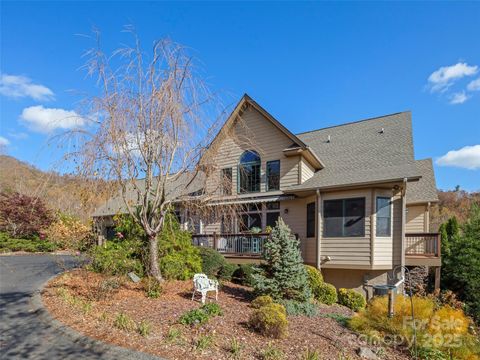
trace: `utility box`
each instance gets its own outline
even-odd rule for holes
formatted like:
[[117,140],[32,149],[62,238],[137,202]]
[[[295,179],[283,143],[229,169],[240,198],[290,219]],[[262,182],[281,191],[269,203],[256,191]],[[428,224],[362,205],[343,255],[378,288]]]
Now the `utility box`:
[[395,294],[397,291],[397,290],[396,286],[392,285],[390,285],[384,284],[386,285],[373,285],[373,296],[383,296],[388,295],[388,291],[392,289]]

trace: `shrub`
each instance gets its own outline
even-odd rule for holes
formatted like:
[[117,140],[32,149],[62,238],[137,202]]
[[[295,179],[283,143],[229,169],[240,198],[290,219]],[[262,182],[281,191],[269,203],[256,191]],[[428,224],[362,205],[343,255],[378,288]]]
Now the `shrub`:
[[321,286],[324,282],[324,280],[320,270],[314,267],[309,265],[305,265],[305,268],[307,272],[308,279],[308,283],[311,290],[314,293],[317,288]]
[[58,249],[57,245],[47,240],[40,240],[37,236],[33,236],[27,239],[20,239],[10,238],[10,235],[4,232],[0,232],[0,252],[13,252],[17,251],[34,252],[50,252],[54,251]]
[[334,320],[339,324],[345,327],[347,326],[349,321],[351,318],[341,314],[335,313],[330,313],[323,315],[323,317],[330,318]]
[[327,283],[323,283],[323,284],[315,289],[314,296],[316,300],[327,305],[331,305],[337,302],[338,300],[336,288],[331,284]]
[[209,320],[209,316],[206,312],[201,309],[194,309],[187,312],[181,316],[179,322],[184,325],[200,325],[208,321]]
[[260,295],[270,295],[274,300],[289,299],[300,301],[305,301],[309,299],[311,294],[308,284],[307,275],[300,252],[299,241],[291,232],[289,228],[280,217],[273,229],[269,240],[264,245],[264,255],[265,264],[262,269],[256,272],[254,276],[254,284],[255,292]]
[[455,218],[451,219],[441,227],[442,237],[442,262],[441,273],[442,288],[451,290],[457,294],[459,299],[465,303],[467,312],[480,324],[480,289],[480,204],[473,203],[467,220],[461,227],[461,232]]
[[17,192],[11,193],[2,192],[0,195],[0,231],[6,232],[12,237],[29,237],[39,235],[51,224],[54,219],[51,212],[40,198],[24,195]]
[[231,281],[234,274],[238,267],[238,265],[230,263],[225,263],[222,267],[219,272],[219,275],[220,279],[227,281]]
[[201,260],[199,249],[192,244],[191,234],[187,231],[181,230],[180,226],[175,216],[172,212],[168,212],[164,220],[164,225],[162,231],[159,236],[159,255],[160,259],[159,263],[162,274],[166,279],[185,280],[192,278],[195,273],[201,272],[202,266],[202,258]]
[[208,321],[211,317],[215,316],[219,316],[223,315],[222,309],[218,304],[214,303],[210,303],[201,306],[200,308],[191,310],[187,312],[181,316],[179,322],[184,325],[199,325],[204,323]]
[[143,279],[144,285],[145,295],[149,298],[159,298],[163,290],[161,284],[158,280],[153,277],[147,277]]
[[[440,351],[456,359],[470,359],[480,345],[479,341],[469,330],[471,323],[470,319],[466,317],[462,310],[454,309],[449,306],[442,306],[438,308],[435,302],[430,298],[415,296],[412,298],[416,323],[417,343],[422,352],[436,354]],[[376,297],[369,303],[367,307],[349,321],[349,326],[353,329],[366,335],[380,339],[393,336],[403,339],[405,345],[412,346],[413,333],[410,298],[399,295],[395,297],[394,308],[394,315],[391,319],[387,316],[388,302],[387,297]]]
[[259,296],[252,301],[251,303],[251,307],[258,309],[264,306],[269,305],[274,303],[273,299],[270,296],[266,295],[261,295],[263,296]]
[[218,277],[218,272],[226,265],[226,261],[222,255],[217,251],[211,248],[207,247],[199,247],[202,266],[202,270],[207,276],[214,277]]
[[134,240],[125,240],[121,242],[106,241],[105,246],[95,246],[91,249],[90,254],[91,260],[90,269],[96,272],[112,275],[125,275],[130,272],[134,272],[138,275],[143,275],[144,271],[144,267],[139,259],[139,254],[141,250],[141,243]]
[[280,304],[281,304],[285,307],[287,315],[296,316],[303,316],[312,317],[318,315],[318,310],[317,306],[313,303],[308,301],[302,302],[297,301],[293,300],[280,300]]
[[253,277],[254,269],[254,265],[250,264],[240,264],[233,274],[232,278],[235,283],[238,283],[245,286],[253,286],[254,281]]
[[55,221],[45,230],[45,234],[46,238],[53,242],[63,249],[83,250],[88,248],[92,238],[91,228],[83,223],[73,216],[59,212],[56,215]]
[[96,291],[93,292],[93,298],[98,301],[99,300],[104,300],[111,297],[113,293],[117,291],[120,287],[120,282],[115,278],[111,278],[109,279],[101,280],[98,285]]
[[363,295],[359,293],[352,289],[340,288],[338,292],[338,301],[340,304],[345,306],[356,312],[366,307],[366,301]]
[[200,309],[202,310],[210,316],[222,316],[223,314],[223,312],[220,306],[216,303],[210,303],[202,305]]
[[270,304],[255,310],[251,315],[249,319],[249,325],[264,336],[279,338],[286,336],[288,323],[287,320],[285,307],[279,304]]

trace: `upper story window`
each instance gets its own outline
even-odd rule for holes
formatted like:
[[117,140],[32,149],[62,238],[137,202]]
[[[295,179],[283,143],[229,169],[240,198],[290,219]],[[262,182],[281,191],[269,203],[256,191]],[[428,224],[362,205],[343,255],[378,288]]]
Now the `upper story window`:
[[248,150],[243,153],[240,158],[238,169],[239,180],[238,188],[238,192],[241,193],[259,192],[260,190],[261,175],[260,171],[261,165],[261,161],[260,157],[258,153],[252,150]]
[[266,186],[266,190],[268,191],[275,190],[279,190],[280,188],[280,160],[277,160],[273,161],[268,161],[266,164],[266,179],[267,177]]
[[376,197],[376,236],[383,237],[387,237],[391,236],[391,199],[388,197]]
[[221,187],[223,196],[224,195],[232,195],[232,168],[224,168],[226,169],[222,169],[222,174],[221,182],[222,180]]
[[365,198],[354,198],[350,199],[328,200],[324,201],[324,237],[361,237],[365,235]]

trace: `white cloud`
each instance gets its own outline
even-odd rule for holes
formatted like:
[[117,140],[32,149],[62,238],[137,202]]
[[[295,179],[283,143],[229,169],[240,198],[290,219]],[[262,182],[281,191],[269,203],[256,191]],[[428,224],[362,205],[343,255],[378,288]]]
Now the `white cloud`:
[[29,97],[35,100],[40,101],[45,101],[54,99],[54,94],[52,90],[45,86],[38,84],[33,83],[28,77],[15,75],[1,74],[0,79],[0,94],[8,97],[15,98],[20,98]]
[[4,137],[0,136],[0,147],[5,147],[9,145],[10,143],[10,141]]
[[17,140],[23,140],[27,138],[28,138],[28,134],[24,132],[15,132],[13,131],[8,133],[9,137],[13,138]]
[[57,129],[61,129],[65,130],[77,128],[84,126],[87,120],[74,111],[71,111],[58,108],[45,108],[41,105],[37,106],[32,106],[24,109],[20,117],[21,121],[25,124],[32,130],[42,133],[50,133]]
[[480,78],[478,78],[472,81],[467,85],[467,89],[470,91],[475,91],[480,90]]
[[453,94],[450,99],[450,104],[461,104],[465,102],[469,99],[469,96],[466,95],[465,91],[461,91],[463,92],[458,92]]
[[447,90],[455,81],[466,76],[471,76],[477,73],[478,69],[478,65],[471,66],[466,63],[460,63],[460,62],[454,65],[442,67],[435,71],[429,76],[428,81],[430,88],[432,92],[443,92]]
[[448,166],[464,168],[473,170],[480,168],[480,145],[475,145],[471,146],[466,146],[458,150],[453,150],[448,152],[444,155],[436,160],[436,164],[443,166]]

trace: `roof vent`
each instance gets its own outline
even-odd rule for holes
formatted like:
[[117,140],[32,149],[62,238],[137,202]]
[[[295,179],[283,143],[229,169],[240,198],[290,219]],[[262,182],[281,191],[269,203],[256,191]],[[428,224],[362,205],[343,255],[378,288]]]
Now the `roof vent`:
[[383,134],[385,132],[384,129],[385,128],[380,128],[382,129],[378,132],[381,134]]
[[332,136],[328,135],[327,143],[330,143],[331,141],[331,137]]

